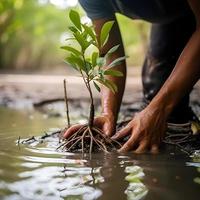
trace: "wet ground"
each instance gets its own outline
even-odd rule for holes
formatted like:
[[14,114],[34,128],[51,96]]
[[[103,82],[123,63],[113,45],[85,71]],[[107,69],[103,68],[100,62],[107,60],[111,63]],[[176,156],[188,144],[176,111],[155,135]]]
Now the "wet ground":
[[[113,199],[120,200],[124,199],[133,200],[138,200],[142,199],[149,200],[181,200],[185,199],[198,200],[200,195],[200,160],[199,155],[190,157],[183,152],[173,146],[168,151],[164,151],[157,155],[143,154],[145,155],[137,155],[130,153],[124,154],[110,153],[112,154],[95,153],[92,156],[62,152],[56,149],[59,143],[58,137],[48,137],[41,143],[35,142],[31,144],[18,144],[18,139],[22,140],[34,136],[39,136],[62,128],[66,125],[66,121],[63,97],[62,81],[65,76],[59,76],[47,75],[42,77],[39,75],[26,75],[0,74],[0,143],[0,199],[5,200],[58,200],[62,199],[71,200],[92,200],[96,199],[109,200]],[[86,119],[87,113],[88,103],[82,83],[78,78],[73,77],[69,77],[68,90],[70,98],[70,106],[72,122],[77,122],[84,123]],[[129,117],[142,106],[141,101],[142,97],[140,79],[138,76],[128,77],[127,88],[120,116],[120,120],[124,120]],[[196,114],[200,117],[200,105],[199,107],[200,88],[197,83],[191,97],[191,105]],[[60,100],[52,104],[45,104],[40,107],[40,103],[49,99],[56,100]],[[99,109],[99,96],[95,93],[96,105]]]

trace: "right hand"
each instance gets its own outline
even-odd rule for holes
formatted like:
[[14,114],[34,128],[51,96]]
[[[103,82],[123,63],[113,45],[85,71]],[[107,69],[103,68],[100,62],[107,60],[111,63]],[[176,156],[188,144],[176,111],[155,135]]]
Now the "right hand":
[[[97,127],[102,130],[102,132],[106,135],[110,137],[115,133],[116,127],[116,122],[112,116],[105,114],[100,115],[102,116],[97,117],[94,119],[94,123],[93,126],[96,127]],[[67,139],[68,138],[75,133],[82,127],[86,125],[77,124],[75,125],[74,125],[67,129],[63,136],[63,137]]]

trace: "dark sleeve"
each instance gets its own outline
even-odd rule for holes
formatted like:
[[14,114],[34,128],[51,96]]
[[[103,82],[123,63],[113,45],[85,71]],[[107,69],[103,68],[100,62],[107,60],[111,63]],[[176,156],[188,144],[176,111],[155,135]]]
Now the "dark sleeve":
[[113,19],[115,15],[114,9],[110,0],[79,0],[79,2],[85,11],[87,15],[91,20],[100,19]]

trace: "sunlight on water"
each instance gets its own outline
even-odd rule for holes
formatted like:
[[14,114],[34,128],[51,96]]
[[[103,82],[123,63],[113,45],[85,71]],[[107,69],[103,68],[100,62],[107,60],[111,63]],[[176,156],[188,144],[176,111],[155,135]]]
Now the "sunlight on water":
[[[38,136],[41,135],[51,127],[63,127],[63,119],[59,118],[43,118],[41,114],[37,113],[31,113],[34,119],[29,118],[30,113],[18,111],[2,109],[0,118],[1,122],[0,129],[0,137],[1,141],[0,146],[0,200],[65,200],[90,200],[101,199],[105,200],[116,199],[140,200],[145,199],[151,200],[170,199],[182,200],[183,198],[188,199],[192,199],[200,195],[200,167],[198,158],[187,158],[182,154],[178,155],[172,154],[148,155],[134,155],[131,153],[121,155],[114,153],[109,154],[97,153],[93,154],[91,158],[87,155],[77,154],[58,151],[56,149],[59,143],[58,137],[46,138],[44,142],[35,142],[30,145],[26,144],[17,145],[17,141],[18,137],[27,138],[34,135]],[[184,188],[185,194],[180,193]]]

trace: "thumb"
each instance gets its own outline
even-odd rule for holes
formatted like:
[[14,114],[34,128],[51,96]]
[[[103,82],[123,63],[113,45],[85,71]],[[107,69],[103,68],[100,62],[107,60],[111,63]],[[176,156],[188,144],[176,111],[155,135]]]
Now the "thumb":
[[115,131],[115,126],[113,124],[109,123],[105,123],[103,127],[103,130],[104,134],[108,136],[109,137],[111,137]]

